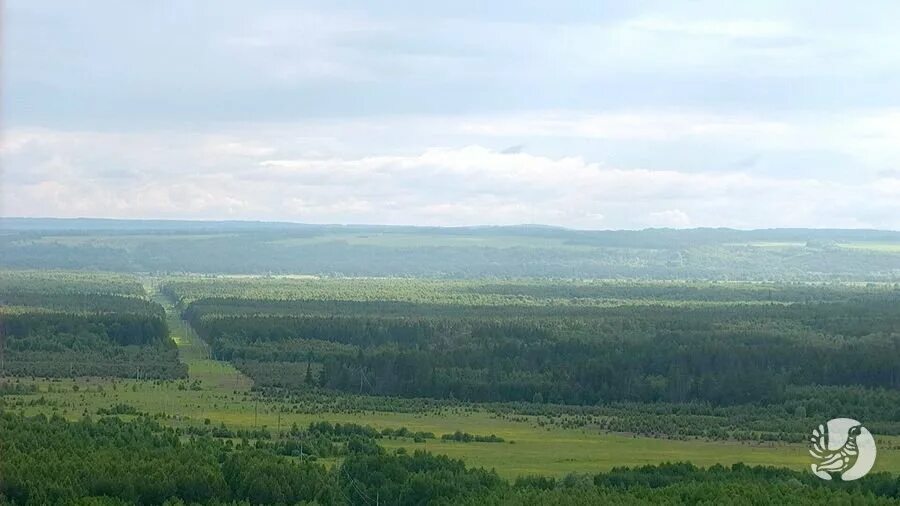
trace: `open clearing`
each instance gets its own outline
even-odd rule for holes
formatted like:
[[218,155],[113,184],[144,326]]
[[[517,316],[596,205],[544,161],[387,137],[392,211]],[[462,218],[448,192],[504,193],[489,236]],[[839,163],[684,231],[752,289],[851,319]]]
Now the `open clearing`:
[[[506,477],[533,474],[563,475],[572,472],[597,472],[620,466],[630,466],[671,461],[689,461],[702,466],[740,462],[803,469],[808,465],[807,448],[801,445],[659,439],[601,432],[587,429],[540,428],[532,417],[526,422],[505,420],[483,410],[445,409],[440,412],[408,413],[373,411],[363,413],[335,412],[308,413],[281,412],[295,408],[291,404],[258,400],[245,390],[246,379],[227,365],[217,364],[214,368],[196,363],[190,370],[201,381],[200,390],[191,390],[190,381],[169,382],[93,379],[37,381],[41,393],[18,396],[26,405],[21,408],[26,414],[55,413],[77,420],[85,413],[94,416],[99,408],[125,403],[149,414],[164,413],[172,417],[168,423],[178,426],[199,425],[209,419],[212,424],[224,423],[230,428],[265,427],[272,431],[287,430],[294,423],[303,426],[322,420],[370,425],[378,429],[406,427],[413,431],[433,432],[438,436],[458,430],[475,434],[495,434],[505,439],[505,443],[464,443],[432,440],[417,444],[407,439],[381,439],[379,443],[388,448],[424,449],[464,460],[471,465],[493,468]],[[900,438],[879,438],[878,470],[900,472]]]
[[859,242],[857,243],[843,243],[838,246],[845,248],[865,250],[881,252],[900,253],[900,243],[878,242]]
[[[836,247],[857,250],[870,251],[882,253],[900,253],[900,243],[896,242],[871,242],[861,241],[859,242],[843,242],[835,244]],[[759,248],[776,249],[785,249],[806,248],[808,243],[802,242],[778,242],[767,241],[763,242],[755,242],[734,244],[740,246],[751,246]]]
[[[413,431],[432,432],[438,436],[458,430],[475,434],[495,434],[505,439],[505,443],[462,443],[437,440],[415,443],[408,439],[381,439],[379,443],[388,448],[422,449],[462,459],[471,465],[493,468],[506,477],[534,474],[562,475],[572,472],[596,472],[619,466],[630,466],[671,461],[689,461],[702,466],[740,462],[803,469],[809,464],[805,446],[774,443],[718,442],[698,440],[672,440],[607,433],[589,429],[569,429],[539,426],[535,417],[521,417],[526,421],[512,421],[480,409],[453,408],[415,413],[377,411],[308,413],[304,406],[256,398],[250,391],[251,381],[228,363],[209,359],[205,345],[187,325],[176,316],[167,300],[157,298],[167,310],[173,338],[179,346],[179,358],[189,366],[190,379],[179,381],[148,381],[87,378],[74,380],[20,380],[38,385],[40,393],[19,396],[25,414],[56,413],[75,420],[86,414],[94,416],[98,409],[119,404],[127,404],[149,414],[163,413],[169,416],[168,423],[179,426],[205,423],[224,424],[231,428],[265,427],[272,431],[287,430],[294,423],[303,426],[315,421],[348,422],[372,426],[378,429],[406,427]],[[900,453],[896,449],[900,440],[884,438],[879,441],[880,450],[876,469],[900,473]]]
[[[689,461],[702,466],[740,462],[803,469],[809,464],[806,446],[776,443],[720,442],[700,440],[670,440],[610,433],[589,428],[571,429],[540,425],[537,418],[524,416],[512,421],[482,409],[462,407],[412,413],[384,411],[330,411],[312,412],[309,406],[260,398],[250,391],[251,381],[230,364],[210,359],[205,344],[176,314],[168,300],[155,295],[155,300],[166,308],[172,336],[179,348],[179,358],[188,365],[190,379],[177,381],[147,381],[88,378],[52,380],[10,380],[37,384],[40,392],[10,397],[16,409],[28,414],[57,413],[73,420],[86,415],[96,416],[98,409],[124,403],[151,415],[166,414],[168,423],[178,426],[222,423],[233,429],[265,427],[272,431],[287,430],[295,423],[303,427],[313,421],[349,422],[372,426],[378,429],[406,427],[412,431],[431,432],[438,436],[458,430],[481,435],[494,434],[503,438],[505,443],[465,443],[436,440],[416,443],[409,439],[381,439],[379,443],[388,448],[422,449],[462,459],[470,465],[496,469],[502,476],[511,477],[534,474],[561,475],[572,472],[597,472],[620,466],[630,466],[671,461]],[[900,472],[900,439],[880,437],[877,470]]]

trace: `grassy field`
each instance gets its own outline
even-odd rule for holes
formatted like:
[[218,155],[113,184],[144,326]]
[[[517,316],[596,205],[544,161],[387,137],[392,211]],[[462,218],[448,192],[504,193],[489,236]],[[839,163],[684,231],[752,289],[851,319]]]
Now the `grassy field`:
[[[208,366],[208,360],[201,360],[190,366],[198,381],[160,382],[93,379],[38,381],[41,393],[20,396],[25,414],[56,413],[75,420],[85,414],[95,415],[99,408],[125,403],[149,414],[165,413],[174,426],[200,425],[208,418],[212,424],[224,423],[232,429],[265,427],[274,432],[289,429],[294,422],[303,427],[313,421],[348,422],[373,426],[378,429],[406,427],[413,431],[433,432],[438,436],[458,430],[481,435],[495,434],[505,439],[505,443],[464,443],[434,440],[416,444],[408,439],[381,439],[381,444],[388,448],[424,449],[462,459],[472,465],[494,468],[503,476],[512,477],[528,474],[563,475],[570,472],[596,472],[618,466],[629,466],[670,461],[690,461],[698,465],[727,464],[738,462],[803,469],[809,464],[805,446],[771,443],[716,442],[697,440],[670,440],[600,432],[589,429],[542,428],[533,417],[523,417],[526,421],[510,421],[482,410],[454,409],[416,413],[373,411],[362,413],[328,411],[315,413],[305,412],[302,406],[258,399],[246,391],[247,379],[225,365]],[[877,469],[900,473],[900,439],[880,437]]]
[[802,242],[753,242],[749,243],[740,243],[734,245],[741,246],[751,246],[761,248],[783,249],[786,248],[801,248],[806,246],[806,243]]
[[[28,414],[55,413],[75,420],[85,414],[96,416],[98,409],[125,403],[144,413],[167,415],[167,423],[178,426],[223,423],[231,429],[265,427],[272,431],[287,430],[294,423],[303,426],[315,421],[348,422],[372,426],[378,429],[406,427],[412,431],[432,432],[438,436],[458,430],[480,435],[494,434],[503,438],[504,443],[467,443],[433,440],[418,444],[409,439],[381,439],[381,444],[388,448],[424,449],[464,460],[471,465],[493,468],[505,478],[531,474],[562,475],[572,472],[596,472],[619,466],[630,466],[671,461],[689,461],[703,466],[741,462],[804,469],[809,463],[806,446],[775,443],[724,442],[661,439],[603,432],[591,428],[571,429],[541,425],[537,418],[524,416],[512,420],[477,408],[444,408],[413,413],[382,411],[316,411],[307,406],[258,397],[250,391],[251,381],[229,364],[210,359],[205,345],[187,325],[176,317],[168,300],[155,296],[168,310],[173,337],[179,347],[180,359],[188,365],[190,379],[177,381],[147,381],[88,378],[55,380],[17,380],[38,385],[39,393],[7,397],[14,409]],[[900,473],[900,438],[880,438],[876,470]]]
[[896,253],[900,253],[900,243],[880,242],[860,242],[856,243],[843,243],[838,246],[845,248],[856,249],[880,252]]
[[[883,253],[900,253],[900,243],[896,242],[869,242],[862,241],[858,242],[845,242],[834,244],[840,248],[868,251]],[[807,247],[807,243],[803,242],[756,242],[737,244],[734,245],[743,245],[771,249],[784,249],[803,248]]]
[[153,286],[147,285],[148,291],[154,294],[153,299],[165,308],[167,316],[167,322],[173,339],[178,346],[179,352],[179,359],[187,365],[190,378],[202,383],[204,388],[214,392],[237,391],[246,392],[251,388],[252,384],[250,380],[227,362],[212,360],[209,355],[208,347],[196,334],[187,323],[179,318],[171,302],[157,293]]

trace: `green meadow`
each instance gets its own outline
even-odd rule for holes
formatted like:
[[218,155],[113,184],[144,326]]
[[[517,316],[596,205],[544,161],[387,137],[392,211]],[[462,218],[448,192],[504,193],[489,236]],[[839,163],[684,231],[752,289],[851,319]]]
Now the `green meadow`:
[[845,243],[839,244],[840,247],[845,248],[871,251],[893,253],[900,253],[900,243],[894,242],[860,242],[856,243]]
[[[8,405],[27,414],[58,414],[70,419],[96,415],[101,408],[124,404],[151,415],[163,414],[165,423],[181,427],[206,424],[223,424],[232,429],[266,428],[272,432],[286,431],[294,424],[304,426],[317,421],[324,421],[370,425],[377,429],[405,427],[412,431],[432,432],[438,437],[417,443],[407,438],[382,438],[378,443],[387,448],[421,449],[461,459],[470,465],[494,469],[503,477],[540,474],[562,476],[572,472],[585,473],[604,471],[616,467],[688,460],[697,465],[745,463],[805,469],[809,461],[806,446],[786,443],[665,439],[606,432],[587,427],[572,429],[543,424],[534,416],[503,417],[477,406],[441,408],[416,412],[340,410],[311,412],[309,406],[261,397],[250,391],[251,381],[228,363],[209,359],[205,345],[186,324],[174,316],[171,306],[166,304],[172,336],[179,348],[179,358],[187,364],[190,378],[176,381],[149,381],[89,378],[46,380],[27,379],[9,380],[37,386],[39,392],[7,397]],[[900,438],[881,438],[876,470],[900,472]],[[457,431],[483,435],[494,434],[505,439],[502,443],[466,443],[440,440],[440,435]]]
[[[886,242],[860,241],[858,242],[843,242],[835,243],[834,246],[841,248],[862,251],[868,251],[882,253],[900,253],[900,242]],[[734,244],[737,246],[750,246],[759,248],[774,249],[786,249],[805,248],[808,246],[806,242],[790,241],[778,242],[780,241],[761,241],[738,244]]]
[[[432,432],[438,436],[459,430],[475,434],[494,434],[503,438],[503,443],[466,443],[428,439],[422,444],[403,438],[378,440],[385,448],[423,449],[461,459],[472,465],[496,469],[501,476],[511,477],[534,474],[561,476],[573,472],[598,472],[616,467],[680,461],[689,461],[700,466],[739,463],[780,466],[803,470],[809,463],[806,445],[730,441],[676,440],[603,432],[589,428],[573,429],[540,426],[534,417],[517,417],[516,422],[479,409],[445,409],[412,413],[381,411],[353,412],[326,411],[314,413],[304,412],[302,406],[259,399],[247,391],[248,380],[229,366],[209,360],[199,360],[190,366],[191,380],[171,382],[95,379],[36,381],[41,392],[16,397],[22,402],[18,409],[28,414],[59,414],[74,420],[86,415],[95,416],[98,409],[126,403],[147,414],[166,414],[166,423],[179,426],[223,423],[232,429],[264,427],[274,432],[287,430],[295,423],[301,426],[318,421],[371,425],[377,429],[406,427],[412,431]],[[879,454],[876,470],[900,473],[900,438],[879,438]]]
[[[468,465],[494,469],[505,478],[529,475],[563,476],[572,473],[596,473],[616,467],[683,461],[700,466],[741,463],[806,469],[810,461],[805,444],[776,441],[655,437],[604,430],[591,424],[569,428],[536,415],[501,412],[486,404],[440,403],[418,409],[391,409],[391,403],[383,403],[384,409],[365,409],[352,401],[365,397],[347,393],[334,393],[330,404],[307,402],[301,397],[271,397],[252,390],[253,381],[227,362],[212,359],[208,346],[180,316],[171,300],[161,295],[154,279],[144,278],[145,290],[165,309],[170,336],[177,346],[179,360],[187,366],[188,378],[177,380],[151,380],[87,378],[61,379],[7,378],[6,382],[37,386],[34,392],[5,396],[6,408],[27,414],[56,414],[75,421],[85,416],[97,417],[102,410],[124,405],[178,427],[225,424],[229,429],[265,429],[276,434],[289,430],[294,424],[302,427],[320,421],[369,425],[379,430],[405,428],[412,432],[432,432],[437,438],[416,442],[413,438],[385,437],[377,441],[387,449],[420,449],[464,460]],[[878,437],[879,451],[876,470],[900,473],[900,437]],[[460,431],[481,436],[496,435],[504,442],[461,442],[442,440],[441,435]],[[128,419],[134,415],[118,415]]]

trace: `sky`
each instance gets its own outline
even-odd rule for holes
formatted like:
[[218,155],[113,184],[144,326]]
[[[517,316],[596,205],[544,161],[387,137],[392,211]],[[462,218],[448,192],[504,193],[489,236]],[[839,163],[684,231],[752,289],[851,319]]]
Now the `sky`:
[[267,220],[318,223],[437,225],[542,224],[584,229],[719,227],[752,228],[789,227],[900,229],[900,2],[891,1],[564,1],[266,1],[6,0],[3,14],[0,206],[1,216]]

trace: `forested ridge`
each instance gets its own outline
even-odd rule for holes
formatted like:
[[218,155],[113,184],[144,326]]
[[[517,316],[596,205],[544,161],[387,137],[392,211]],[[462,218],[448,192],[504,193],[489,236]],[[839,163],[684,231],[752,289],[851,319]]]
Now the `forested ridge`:
[[308,274],[338,276],[393,276],[438,278],[527,277],[750,280],[818,280],[900,281],[900,233],[894,231],[785,229],[743,231],[727,229],[585,231],[533,226],[455,228],[303,225],[282,223],[199,222],[3,219],[7,233],[0,236],[0,267],[17,268],[94,269],[108,271],[141,272],[256,274]]

